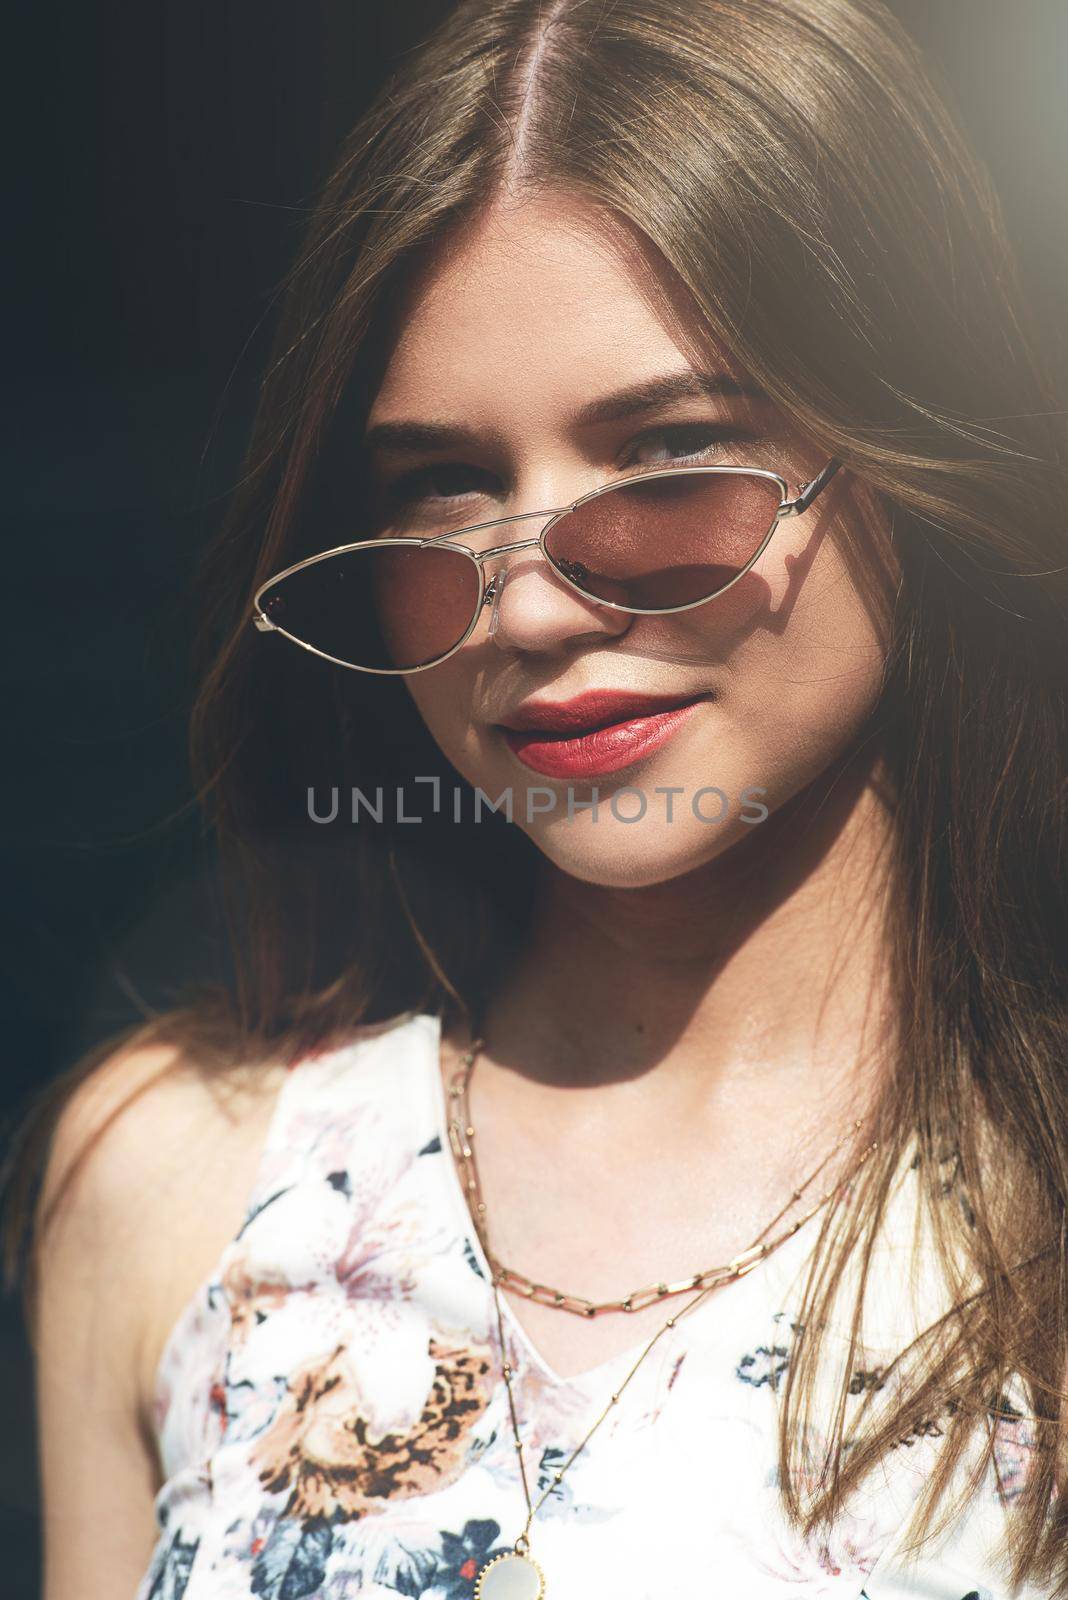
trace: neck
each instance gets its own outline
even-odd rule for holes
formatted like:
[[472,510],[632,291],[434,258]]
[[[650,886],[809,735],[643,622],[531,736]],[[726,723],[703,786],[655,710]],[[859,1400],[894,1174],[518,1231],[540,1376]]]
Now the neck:
[[889,1044],[888,959],[886,921],[891,835],[882,769],[875,757],[866,769],[830,772],[773,814],[751,837],[679,879],[645,888],[621,890],[580,882],[546,863],[522,957],[491,999],[482,1020],[484,1077],[493,1074],[512,1111],[584,1137],[585,1131],[687,1129],[706,1145],[729,1115],[735,1139],[746,1122],[793,1121],[795,1130],[833,1104],[850,1118],[865,1111]]

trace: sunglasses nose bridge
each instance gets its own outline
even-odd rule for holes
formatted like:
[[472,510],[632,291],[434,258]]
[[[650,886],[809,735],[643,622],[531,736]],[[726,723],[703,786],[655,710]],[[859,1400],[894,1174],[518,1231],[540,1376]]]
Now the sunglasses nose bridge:
[[538,536],[496,545],[487,550],[480,552],[473,552],[481,564],[494,557],[517,550],[537,547],[540,543],[540,536]]

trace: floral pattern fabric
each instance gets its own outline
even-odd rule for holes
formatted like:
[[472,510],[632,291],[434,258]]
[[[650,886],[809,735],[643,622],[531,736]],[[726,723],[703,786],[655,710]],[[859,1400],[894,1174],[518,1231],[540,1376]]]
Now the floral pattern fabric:
[[[283,1081],[243,1225],[173,1328],[158,1367],[154,1419],[164,1480],[155,1503],[160,1536],[135,1600],[395,1600],[399,1596],[470,1600],[482,1565],[511,1548],[526,1519],[487,1267],[448,1148],[438,1017],[420,1013],[360,1033],[343,1048],[299,1061]],[[546,1575],[546,1600],[674,1600],[681,1595],[751,1600],[1011,1600],[996,1564],[1006,1498],[1019,1490],[1030,1452],[1026,1421],[1007,1400],[998,1425],[1002,1489],[985,1488],[937,1551],[908,1566],[896,1547],[939,1435],[936,1423],[902,1443],[880,1484],[861,1495],[829,1536],[806,1541],[778,1511],[775,1400],[798,1329],[793,1312],[814,1230],[808,1224],[754,1272],[715,1293],[660,1340],[559,1486],[552,1482],[634,1362],[639,1346],[578,1377],[562,1379],[541,1358],[503,1298],[507,1347],[532,1500],[552,1488],[531,1526],[531,1549]],[[879,1378],[877,1351],[850,1387],[858,1396]]]

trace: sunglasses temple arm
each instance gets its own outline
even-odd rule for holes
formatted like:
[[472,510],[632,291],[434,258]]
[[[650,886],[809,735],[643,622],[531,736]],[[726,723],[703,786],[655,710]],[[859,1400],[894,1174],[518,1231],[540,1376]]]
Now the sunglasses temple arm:
[[832,459],[814,480],[802,486],[795,500],[789,502],[792,513],[796,515],[803,513],[840,468],[841,462]]

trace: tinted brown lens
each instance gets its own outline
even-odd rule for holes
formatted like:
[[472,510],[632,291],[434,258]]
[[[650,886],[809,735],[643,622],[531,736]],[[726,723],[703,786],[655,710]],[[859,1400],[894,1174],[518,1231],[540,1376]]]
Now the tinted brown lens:
[[770,528],[783,498],[775,481],[746,473],[696,473],[634,480],[596,496],[549,527],[545,542],[548,556],[563,573],[592,597],[639,609],[669,608],[708,598],[729,584],[751,561]]
[[464,636],[478,601],[478,573],[474,561],[454,551],[394,546],[353,549],[315,561],[275,583],[262,599],[262,610],[277,627],[310,647],[346,664],[381,670],[400,670],[429,664],[448,653]]

